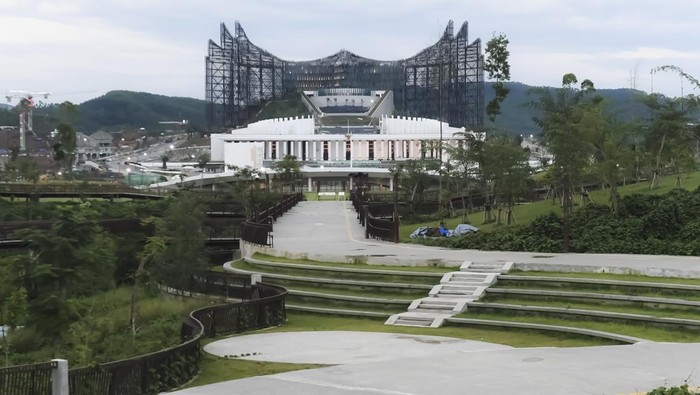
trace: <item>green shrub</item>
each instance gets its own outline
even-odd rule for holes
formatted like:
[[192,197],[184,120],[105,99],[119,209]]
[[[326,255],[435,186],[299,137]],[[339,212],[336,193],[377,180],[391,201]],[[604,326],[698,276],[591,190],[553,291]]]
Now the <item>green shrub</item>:
[[41,348],[43,344],[41,335],[32,327],[24,327],[11,332],[8,337],[8,341],[13,351],[19,353],[27,353],[35,351]]

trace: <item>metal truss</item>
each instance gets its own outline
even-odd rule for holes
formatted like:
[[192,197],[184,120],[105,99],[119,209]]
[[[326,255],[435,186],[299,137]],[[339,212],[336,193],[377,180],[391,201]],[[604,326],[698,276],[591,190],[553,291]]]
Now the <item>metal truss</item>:
[[484,86],[483,57],[479,38],[469,45],[468,38],[468,24],[464,23],[457,34],[453,35],[453,22],[450,20],[444,33],[438,42],[410,58],[393,61],[384,61],[364,58],[345,50],[328,57],[309,61],[285,61],[252,44],[238,22],[235,23],[235,35],[231,35],[225,25],[221,23],[221,37],[219,45],[209,40],[208,55],[206,59],[206,94],[208,123],[211,131],[242,125],[263,101],[279,98],[287,92],[339,87],[394,91],[396,109],[404,115],[440,119],[454,126],[477,128],[483,125],[484,105]]

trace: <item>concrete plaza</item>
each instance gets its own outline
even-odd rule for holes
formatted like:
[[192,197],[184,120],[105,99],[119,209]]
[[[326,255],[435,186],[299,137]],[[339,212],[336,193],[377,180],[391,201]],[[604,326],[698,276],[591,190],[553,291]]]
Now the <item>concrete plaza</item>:
[[[700,344],[684,344],[643,342],[632,345],[570,348],[514,348],[478,342],[424,338],[407,335],[384,334],[385,338],[374,334],[336,332],[269,334],[262,332],[224,340],[207,345],[207,349],[221,355],[255,354],[251,359],[268,361],[331,364],[335,366],[219,383],[175,392],[184,395],[247,393],[252,394],[614,394],[626,394],[649,390],[662,385],[673,386],[685,382],[698,383],[694,376],[700,369]],[[523,267],[559,270],[587,270],[629,272],[690,277],[700,277],[700,257],[636,256],[609,254],[549,254],[452,250],[366,240],[349,202],[303,202],[279,219],[274,228],[274,254],[317,259],[359,261],[382,264],[413,264],[438,263],[458,266],[463,261],[486,262],[492,261],[513,262]]]

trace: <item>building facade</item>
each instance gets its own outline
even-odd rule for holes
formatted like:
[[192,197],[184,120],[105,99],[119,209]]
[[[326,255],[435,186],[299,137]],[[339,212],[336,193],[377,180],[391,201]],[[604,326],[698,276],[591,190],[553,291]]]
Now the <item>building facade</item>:
[[[253,123],[244,128],[232,129],[229,133],[211,134],[211,161],[231,167],[249,166],[255,168],[270,168],[272,163],[288,155],[292,155],[309,166],[334,168],[335,167],[393,167],[396,162],[413,159],[430,158],[447,160],[447,146],[463,143],[466,134],[474,134],[463,128],[450,127],[447,123],[425,118],[384,116],[379,121],[379,126],[374,133],[352,133],[358,127],[347,127],[345,134],[317,132],[313,116],[303,117],[270,119]],[[440,146],[444,148],[440,156]]]

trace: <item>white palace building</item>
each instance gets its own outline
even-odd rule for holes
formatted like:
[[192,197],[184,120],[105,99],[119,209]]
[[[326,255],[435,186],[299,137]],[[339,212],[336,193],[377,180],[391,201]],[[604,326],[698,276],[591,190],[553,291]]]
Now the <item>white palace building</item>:
[[[392,92],[342,88],[308,92],[304,92],[304,102],[314,115],[297,117],[262,120],[224,133],[211,135],[211,165],[224,170],[249,166],[263,173],[270,173],[273,162],[292,154],[301,164],[304,181],[309,190],[336,190],[345,189],[345,182],[351,174],[359,172],[367,173],[370,178],[379,178],[378,182],[392,188],[390,170],[399,162],[411,159],[430,158],[439,158],[440,139],[443,146],[461,144],[469,132],[462,128],[451,127],[447,123],[432,119],[388,115],[394,110]],[[443,149],[442,160],[448,160],[447,151]]]

